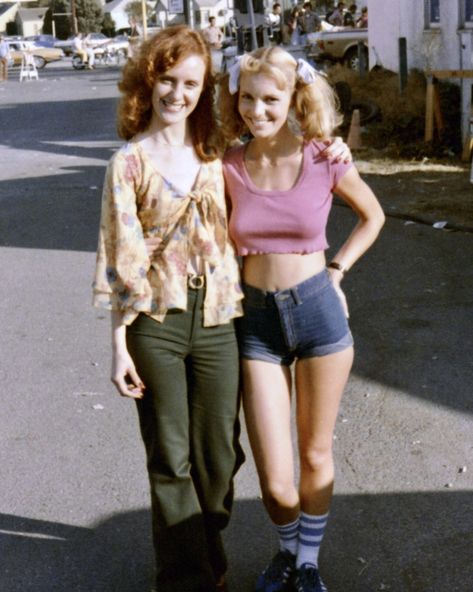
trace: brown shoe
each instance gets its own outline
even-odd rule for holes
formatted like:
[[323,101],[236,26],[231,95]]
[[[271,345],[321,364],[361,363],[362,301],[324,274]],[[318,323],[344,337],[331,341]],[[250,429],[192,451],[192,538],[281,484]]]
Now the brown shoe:
[[216,585],[216,592],[228,592],[228,589],[225,577],[223,574]]

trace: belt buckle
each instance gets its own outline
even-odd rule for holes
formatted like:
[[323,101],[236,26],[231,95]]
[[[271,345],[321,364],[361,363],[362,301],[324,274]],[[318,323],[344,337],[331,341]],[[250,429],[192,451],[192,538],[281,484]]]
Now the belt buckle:
[[206,276],[202,275],[193,274],[188,276],[188,286],[193,289],[198,290],[203,288],[204,286],[205,281],[205,277]]

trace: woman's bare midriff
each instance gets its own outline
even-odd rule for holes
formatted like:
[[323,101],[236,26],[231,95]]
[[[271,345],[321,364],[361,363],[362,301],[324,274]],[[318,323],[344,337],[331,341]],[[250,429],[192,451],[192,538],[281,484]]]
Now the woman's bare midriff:
[[278,291],[290,288],[318,273],[323,270],[326,264],[324,252],[320,251],[307,254],[268,254],[248,255],[244,257],[243,271],[242,275],[245,283],[254,287],[267,291]]

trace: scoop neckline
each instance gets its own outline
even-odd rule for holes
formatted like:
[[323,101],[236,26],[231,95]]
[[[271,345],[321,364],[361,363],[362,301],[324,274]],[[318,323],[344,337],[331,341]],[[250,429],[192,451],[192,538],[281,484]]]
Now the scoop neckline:
[[303,141],[302,160],[299,173],[292,187],[286,190],[266,190],[258,187],[251,178],[246,166],[245,159],[245,154],[249,144],[249,142],[242,147],[240,158],[242,174],[247,187],[251,192],[263,195],[284,196],[296,190],[302,182],[306,174],[308,156],[309,142]]

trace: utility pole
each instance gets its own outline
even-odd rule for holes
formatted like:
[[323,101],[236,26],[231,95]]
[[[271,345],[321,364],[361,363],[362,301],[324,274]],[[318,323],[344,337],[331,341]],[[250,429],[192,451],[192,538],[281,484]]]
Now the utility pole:
[[193,0],[184,0],[184,4],[183,8],[185,17],[186,24],[191,28],[194,29],[195,24]]
[[146,40],[147,38],[147,9],[146,0],[141,0],[142,16],[142,31],[143,39]]
[[250,25],[251,31],[251,50],[255,50],[258,46],[256,32],[256,28],[255,17],[254,13],[253,0],[247,0],[247,7]]
[[78,27],[76,11],[76,5],[75,0],[71,0],[71,6],[72,22],[72,26],[74,34],[77,35],[78,33]]

